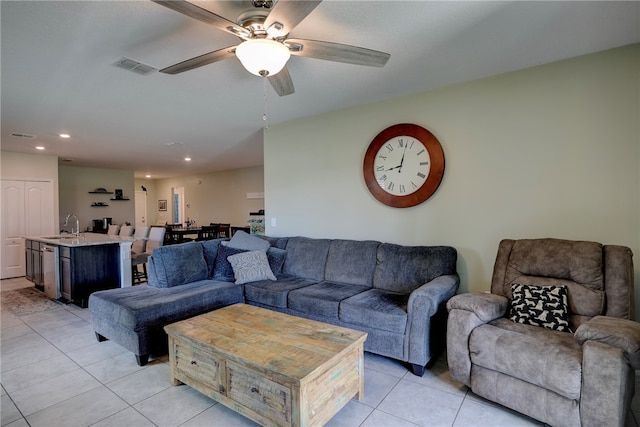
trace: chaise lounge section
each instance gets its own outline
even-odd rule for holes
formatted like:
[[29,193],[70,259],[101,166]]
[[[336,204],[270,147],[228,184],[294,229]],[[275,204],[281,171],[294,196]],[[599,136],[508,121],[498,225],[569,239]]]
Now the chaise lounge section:
[[[416,375],[423,375],[425,367],[443,349],[446,332],[446,302],[457,292],[459,280],[456,270],[457,254],[455,248],[444,246],[404,246],[381,242],[299,237],[279,238],[250,236],[241,232],[230,241],[218,240],[182,244],[156,248],[149,262],[149,285],[98,292],[91,295],[89,306],[94,317],[94,328],[99,340],[111,339],[134,353],[140,365],[146,363],[150,354],[162,354],[166,349],[166,336],[162,328],[168,324],[228,305],[242,302],[294,315],[367,332],[366,351],[408,362]],[[241,271],[240,261],[244,257],[252,259],[249,270]],[[256,253],[263,253],[261,265],[256,264]]]

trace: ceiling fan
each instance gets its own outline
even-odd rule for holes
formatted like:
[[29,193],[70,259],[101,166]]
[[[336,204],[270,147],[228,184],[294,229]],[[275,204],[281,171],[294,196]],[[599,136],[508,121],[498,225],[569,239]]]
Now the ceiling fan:
[[252,5],[255,9],[240,16],[237,23],[216,14],[184,0],[151,0],[161,5],[190,17],[214,26],[241,39],[240,44],[216,50],[181,62],[160,70],[162,73],[177,74],[236,56],[247,70],[254,74],[267,78],[278,95],[283,96],[294,93],[294,86],[286,64],[291,55],[307,57],[366,66],[384,67],[391,54],[359,47],[325,41],[288,38],[289,33],[320,4],[322,0],[251,0]]

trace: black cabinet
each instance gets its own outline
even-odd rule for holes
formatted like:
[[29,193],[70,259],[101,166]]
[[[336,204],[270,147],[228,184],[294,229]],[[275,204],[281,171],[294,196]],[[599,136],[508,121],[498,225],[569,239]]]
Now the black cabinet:
[[26,239],[25,244],[26,270],[26,279],[34,283],[35,287],[44,292],[44,287],[42,267],[42,250],[40,242]]
[[60,284],[62,297],[83,307],[87,307],[89,295],[95,291],[120,287],[120,272],[119,259],[120,249],[119,244],[111,244],[107,245],[99,245],[72,247],[60,246],[59,258],[60,266]]

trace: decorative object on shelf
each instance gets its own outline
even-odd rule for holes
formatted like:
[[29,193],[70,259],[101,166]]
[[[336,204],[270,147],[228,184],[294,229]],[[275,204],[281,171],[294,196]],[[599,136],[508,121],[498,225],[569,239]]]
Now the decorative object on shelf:
[[365,155],[363,165],[363,173],[365,182],[369,190],[376,199],[389,206],[399,208],[412,207],[425,201],[435,193],[443,178],[445,165],[443,150],[439,142],[431,132],[421,126],[413,124],[396,124],[385,129],[376,136],[370,144]]
[[167,200],[158,200],[158,211],[167,211]]
[[95,207],[105,207],[109,206],[109,205],[103,202],[95,202],[90,206]]
[[123,190],[121,189],[115,189],[115,199],[119,199],[117,200],[123,199]]
[[108,191],[104,188],[96,188],[95,190],[91,191],[89,191],[89,194],[113,194],[113,192]]

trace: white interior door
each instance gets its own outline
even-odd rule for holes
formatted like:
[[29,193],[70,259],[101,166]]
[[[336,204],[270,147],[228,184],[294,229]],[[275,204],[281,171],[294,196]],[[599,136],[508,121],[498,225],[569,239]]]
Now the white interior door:
[[2,208],[2,213],[0,231],[1,252],[0,261],[0,278],[20,277],[25,275],[25,236],[41,236],[54,233],[55,228],[53,181],[20,181],[2,180],[1,194]]
[[2,216],[1,237],[1,257],[0,278],[4,278],[17,277],[25,275],[25,246],[23,237],[25,233],[25,224],[24,181],[6,181],[2,180]]
[[144,191],[135,191],[135,226],[138,227],[147,226],[147,193]]
[[53,210],[54,205],[53,200],[53,183],[50,181],[26,181],[25,184],[25,236],[43,236],[51,234],[55,234],[55,228]]

